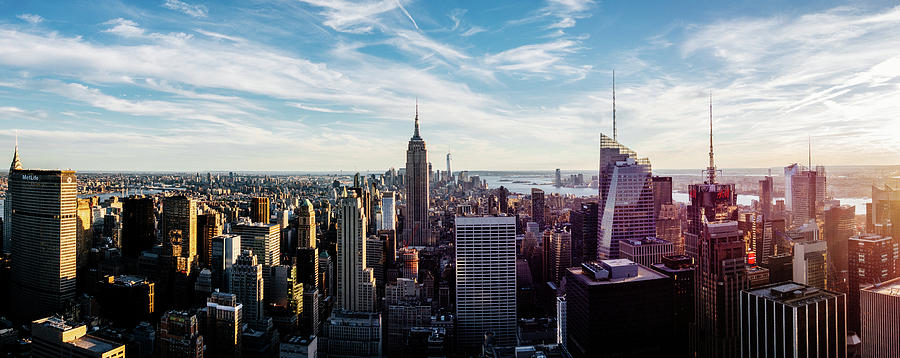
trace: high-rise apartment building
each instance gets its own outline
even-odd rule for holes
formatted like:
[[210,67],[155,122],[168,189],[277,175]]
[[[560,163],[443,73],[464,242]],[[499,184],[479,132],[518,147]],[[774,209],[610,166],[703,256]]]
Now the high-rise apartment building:
[[425,246],[431,244],[430,228],[428,219],[429,205],[429,166],[425,141],[420,137],[419,128],[418,109],[416,109],[414,133],[408,144],[406,168],[406,206],[403,238],[407,245],[416,246]]
[[[573,358],[600,357],[624,357],[663,356],[674,343],[671,339],[673,312],[673,281],[667,276],[626,259],[582,263],[581,267],[568,269],[566,280],[566,312],[567,349]],[[646,335],[650,332],[654,333],[652,339]]]
[[251,198],[250,209],[250,215],[251,221],[259,223],[268,224],[270,219],[270,201],[268,197],[255,197]]
[[696,317],[695,339],[697,343],[697,352],[700,357],[731,357],[738,356],[740,351],[739,301],[740,291],[749,288],[744,243],[736,221],[704,222],[698,246],[695,292],[695,309]]
[[244,249],[231,269],[231,276],[230,291],[237,297],[237,301],[243,305],[243,312],[242,321],[251,325],[261,325],[264,321],[264,291],[263,272],[262,265],[258,263],[257,256],[253,254],[252,250]]
[[793,281],[798,283],[815,287],[825,290],[826,278],[826,262],[827,242],[819,240],[800,240],[794,242],[793,251]]
[[198,249],[197,240],[197,203],[195,199],[180,195],[178,196],[171,196],[163,198],[163,219],[161,235],[164,242],[171,242],[173,237],[180,235],[181,241],[181,256],[186,258],[190,261],[194,260],[197,254]]
[[66,301],[74,298],[76,293],[77,183],[75,172],[68,170],[22,170],[17,150],[9,173],[7,197],[6,207],[10,208],[10,218],[3,226],[10,226],[12,289],[2,294],[10,294],[14,315],[24,320],[31,320],[60,312]]
[[203,333],[207,347],[207,354],[211,357],[225,357],[240,358],[242,350],[241,329],[244,322],[243,315],[243,306],[238,300],[237,296],[231,293],[213,292],[207,300],[206,307],[201,310],[205,315],[204,329]]
[[548,257],[548,266],[549,270],[548,275],[548,280],[554,282],[558,287],[565,276],[567,268],[572,267],[571,233],[567,229],[561,228],[556,228],[550,234],[549,247],[545,248],[549,254]]
[[316,248],[317,243],[316,236],[316,218],[314,206],[309,199],[304,199],[300,206],[296,211],[297,217],[297,248]]
[[341,198],[338,206],[337,235],[337,243],[336,248],[337,258],[336,279],[337,277],[336,308],[351,311],[373,312],[375,307],[375,279],[373,270],[366,265],[366,226],[367,220],[364,213],[361,200],[351,192],[348,196]]
[[783,282],[768,285],[754,289],[742,291],[740,303],[741,357],[846,357],[846,298],[844,294],[824,290],[819,288],[792,282]]
[[897,343],[900,336],[900,299],[900,277],[880,284],[866,286],[860,290],[861,334],[862,341],[861,346],[862,357],[871,357],[900,358],[900,344]]
[[848,250],[848,314],[848,330],[859,333],[861,328],[860,323],[860,288],[869,285],[888,281],[896,276],[895,268],[896,262],[900,260],[897,243],[893,242],[892,238],[871,234],[853,236],[849,239]]
[[494,332],[497,346],[511,346],[517,344],[516,321],[516,221],[514,217],[502,217],[456,217],[455,222],[456,244],[456,286],[457,341],[461,350],[468,351],[480,347],[484,340],[485,333],[489,331]]
[[646,158],[638,158],[636,153],[601,133],[600,143],[601,157],[600,161],[598,219],[598,240],[597,259],[619,259],[619,241],[627,239],[640,239],[656,236],[656,217],[654,217],[654,202],[650,160]]
[[156,210],[152,197],[136,196],[133,196],[122,199],[122,223],[121,246],[123,256],[136,259],[140,256],[143,251],[149,250],[155,245],[157,240],[156,229]]
[[539,228],[542,229],[546,228],[548,224],[545,217],[546,209],[545,199],[545,195],[544,191],[538,188],[531,188],[531,213],[532,221],[537,223]]

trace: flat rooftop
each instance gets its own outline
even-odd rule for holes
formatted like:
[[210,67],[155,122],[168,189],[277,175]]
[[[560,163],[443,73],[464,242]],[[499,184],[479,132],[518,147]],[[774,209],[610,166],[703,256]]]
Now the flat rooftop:
[[896,297],[900,297],[900,278],[894,278],[896,279],[889,280],[879,284],[863,288],[863,290],[879,294],[891,296]]
[[84,336],[69,343],[82,349],[98,353],[103,353],[108,352],[117,348],[121,347],[122,345],[102,339],[97,337],[88,336]]
[[[589,272],[584,272],[584,269],[580,267],[569,268],[568,270],[574,274],[576,278],[587,285],[612,285],[624,283],[660,279],[667,279],[669,277],[640,265],[637,265],[637,276],[605,280],[598,280],[594,278],[593,273]],[[609,261],[618,261],[616,260],[606,260]],[[626,261],[630,262],[630,260],[624,259]]]
[[668,244],[671,245],[672,243],[663,239],[655,237],[647,237],[642,239],[631,239],[621,240],[619,244],[628,244],[632,246],[651,245],[664,245]]
[[771,284],[747,291],[749,294],[777,302],[788,306],[799,307],[841,295],[841,294],[794,282],[780,282],[782,283]]

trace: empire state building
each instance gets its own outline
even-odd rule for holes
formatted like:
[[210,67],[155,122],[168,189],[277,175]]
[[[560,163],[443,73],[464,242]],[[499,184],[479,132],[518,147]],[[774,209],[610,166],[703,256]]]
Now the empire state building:
[[428,220],[429,192],[429,173],[425,141],[420,137],[418,112],[416,108],[414,133],[408,144],[406,168],[406,198],[407,206],[403,237],[407,245],[414,246],[425,246],[430,244],[430,238]]

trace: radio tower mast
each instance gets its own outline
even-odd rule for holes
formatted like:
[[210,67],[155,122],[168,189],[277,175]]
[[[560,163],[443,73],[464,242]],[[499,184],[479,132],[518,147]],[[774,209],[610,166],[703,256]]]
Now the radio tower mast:
[[716,180],[716,168],[714,162],[713,137],[713,127],[712,96],[710,90],[709,99],[709,130],[710,128],[709,137],[710,146],[709,151],[709,165],[707,168],[708,184],[714,184]]

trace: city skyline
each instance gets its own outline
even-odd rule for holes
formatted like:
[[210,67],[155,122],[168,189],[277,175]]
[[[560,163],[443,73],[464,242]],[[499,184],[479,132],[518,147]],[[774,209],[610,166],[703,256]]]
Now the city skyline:
[[427,136],[438,169],[448,150],[452,152],[454,168],[509,170],[551,170],[555,168],[596,168],[599,133],[612,133],[612,70],[616,69],[618,140],[653,160],[655,169],[704,168],[706,138],[705,128],[708,90],[712,90],[718,167],[779,167],[792,162],[806,163],[808,139],[812,139],[813,164],[836,165],[891,163],[900,151],[892,136],[900,123],[889,115],[899,109],[900,58],[891,51],[899,45],[900,9],[873,2],[780,4],[776,2],[696,5],[677,9],[669,4],[654,4],[658,11],[642,12],[639,5],[570,0],[463,7],[459,4],[394,1],[360,3],[304,1],[267,3],[248,8],[240,5],[169,0],[135,5],[109,1],[86,12],[81,3],[6,3],[0,21],[0,145],[11,152],[17,131],[31,168],[76,168],[80,171],[227,171],[231,170],[368,171],[403,166],[402,152],[419,98],[423,136]]

